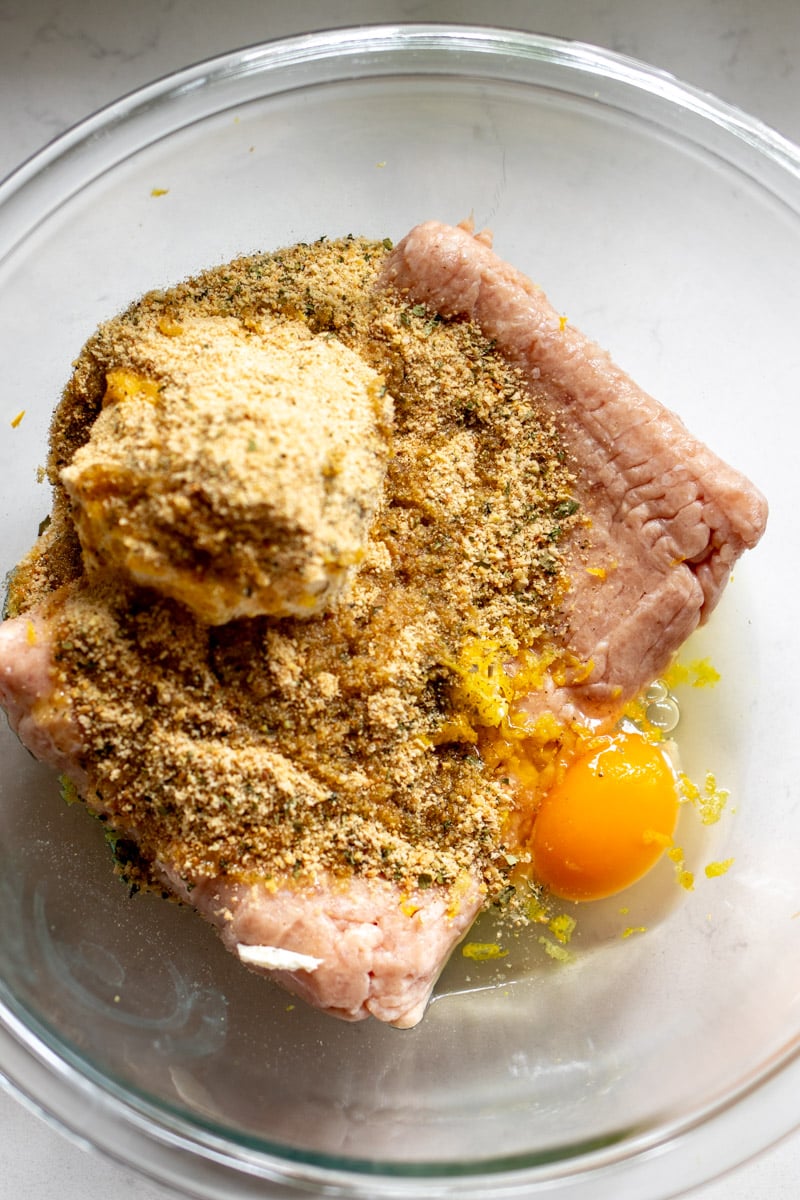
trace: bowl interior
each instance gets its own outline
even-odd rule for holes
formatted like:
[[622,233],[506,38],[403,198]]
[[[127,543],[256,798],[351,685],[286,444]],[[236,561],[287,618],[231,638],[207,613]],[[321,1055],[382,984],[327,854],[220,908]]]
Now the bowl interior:
[[[800,183],[774,157],[643,72],[582,48],[499,34],[448,35],[418,29],[417,36],[362,31],[242,53],[127,100],[24,170],[0,195],[0,352],[5,430],[0,443],[0,569],[7,572],[31,543],[50,503],[36,470],[44,460],[48,420],[78,349],[96,325],[137,295],[244,252],[349,232],[395,238],[428,216],[492,227],[496,250],[544,286],[556,306],[769,495],[772,519],[764,542],[739,568],[721,607],[684,656],[710,659],[722,677],[716,689],[683,688],[678,739],[686,773],[701,782],[710,770],[732,796],[721,822],[706,828],[688,811],[680,832],[696,888],[681,890],[668,863],[622,897],[568,911],[579,919],[566,964],[551,958],[549,933],[533,927],[498,962],[474,963],[456,954],[439,981],[429,1013],[414,1031],[334,1023],[241,970],[197,917],[153,896],[130,897],[114,877],[101,826],[61,799],[55,774],[34,763],[5,728],[1,731],[0,856],[2,998],[31,1040],[155,1123],[221,1139],[219,1147],[391,1175],[447,1174],[575,1160],[608,1143],[639,1145],[718,1106],[800,1047],[799,745],[791,730],[798,580],[795,523],[800,232]],[[728,873],[708,879],[705,864],[733,857]],[[480,941],[496,936],[487,917]]]

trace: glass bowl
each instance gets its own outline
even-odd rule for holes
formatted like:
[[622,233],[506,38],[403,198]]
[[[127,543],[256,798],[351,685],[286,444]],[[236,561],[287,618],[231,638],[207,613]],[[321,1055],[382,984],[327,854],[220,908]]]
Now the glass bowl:
[[[535,927],[502,962],[474,963],[454,954],[422,1024],[410,1031],[333,1022],[242,970],[194,914],[150,895],[131,899],[113,873],[100,826],[59,797],[59,782],[3,729],[0,798],[2,1018],[0,1065],[10,1083],[74,1134],[167,1184],[203,1197],[288,1196],[310,1191],[360,1197],[540,1196],[662,1198],[708,1178],[782,1135],[800,1120],[800,761],[791,723],[797,653],[797,381],[800,376],[800,152],[757,122],[655,70],[595,48],[501,30],[397,25],[313,34],[231,53],[135,92],[54,142],[0,186],[0,357],[3,363],[1,465],[2,569],[7,571],[30,544],[50,504],[39,478],[49,418],[76,353],[94,327],[137,295],[244,252],[349,232],[393,238],[428,217],[492,227],[498,252],[544,285],[555,305],[768,494],[772,511],[767,537],[740,566],[718,612],[688,653],[712,661],[722,678],[716,689],[684,688],[679,738],[686,772],[700,780],[711,770],[732,798],[720,823],[687,829],[686,854],[697,875],[693,892],[677,888],[669,866],[623,896],[581,908],[568,964],[553,961]],[[706,879],[703,863],[734,859],[726,875]]]

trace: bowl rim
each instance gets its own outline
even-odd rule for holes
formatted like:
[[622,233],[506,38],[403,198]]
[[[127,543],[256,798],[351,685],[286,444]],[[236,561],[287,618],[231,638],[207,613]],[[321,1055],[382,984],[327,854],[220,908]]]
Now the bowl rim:
[[[248,1182],[257,1179],[296,1195],[296,1186],[333,1185],[359,1196],[412,1197],[427,1183],[427,1196],[479,1195],[488,1186],[496,1196],[541,1195],[555,1183],[564,1197],[583,1196],[586,1184],[593,1188],[599,1172],[612,1172],[617,1196],[640,1197],[642,1170],[651,1181],[673,1166],[675,1188],[698,1185],[776,1140],[800,1123],[800,1110],[793,1114],[787,1101],[800,1084],[800,1038],[785,1047],[732,1094],[692,1114],[648,1132],[632,1130],[620,1141],[547,1163],[481,1163],[465,1174],[443,1174],[422,1163],[401,1174],[387,1164],[355,1166],[325,1155],[324,1161],[252,1151],[209,1136],[202,1145],[196,1136],[201,1127],[160,1110],[161,1126],[153,1128],[155,1105],[125,1101],[102,1076],[80,1071],[0,1000],[0,1059],[12,1066],[0,1069],[10,1089],[66,1132],[88,1146],[74,1099],[76,1091],[93,1110],[114,1104],[101,1133],[94,1131],[92,1145],[125,1165],[179,1189],[191,1185],[195,1194],[216,1196],[194,1172],[199,1164],[214,1168],[230,1197],[252,1195]],[[195,63],[135,89],[88,115],[33,153],[0,182],[0,209],[72,152],[171,99],[198,93],[230,78],[296,68],[306,63],[373,55],[378,66],[366,74],[380,75],[380,59],[391,53],[408,55],[409,71],[419,69],[418,53],[460,54],[451,73],[459,73],[466,60],[501,54],[514,63],[536,62],[610,80],[715,127],[789,179],[788,204],[800,214],[800,148],[759,119],[668,72],[620,53],[579,41],[494,26],[425,22],[370,25],[322,30],[254,43]],[[733,1158],[715,1163],[710,1175],[698,1150],[700,1135],[711,1126],[735,1132]],[[762,1095],[779,1095],[783,1125],[766,1128],[757,1111]],[[116,1124],[121,1113],[135,1145],[121,1152]],[[146,1159],[155,1139],[158,1143],[158,1156]],[[36,1083],[21,1081],[31,1070]],[[58,1098],[49,1090],[55,1076]],[[578,1190],[563,1190],[571,1182]]]
[[260,41],[198,61],[131,90],[85,116],[27,156],[0,181],[0,203],[78,143],[174,93],[178,94],[207,86],[233,73],[242,62],[250,73],[265,67],[289,66],[324,57],[338,57],[361,50],[376,52],[438,48],[466,52],[499,51],[509,56],[575,68],[618,81],[695,114],[726,130],[800,180],[800,147],[759,118],[697,86],[678,79],[673,73],[628,55],[575,39],[528,32],[490,24],[453,24],[441,22],[419,22],[337,27]]

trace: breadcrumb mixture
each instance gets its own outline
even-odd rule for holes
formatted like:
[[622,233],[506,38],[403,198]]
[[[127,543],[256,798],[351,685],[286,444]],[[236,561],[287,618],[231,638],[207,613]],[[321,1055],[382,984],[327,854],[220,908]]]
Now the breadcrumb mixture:
[[241,616],[308,616],[327,607],[359,562],[383,490],[392,407],[381,377],[336,338],[314,336],[305,322],[261,318],[257,328],[245,328],[236,317],[182,315],[181,322],[160,320],[155,329],[132,326],[116,336],[116,368],[107,372],[103,410],[61,479],[74,503],[74,517],[87,566],[117,568],[137,581],[183,602],[208,623],[221,624]]
[[[490,899],[507,883],[502,841],[510,789],[485,765],[475,741],[484,717],[464,700],[463,675],[478,639],[500,659],[559,640],[566,579],[561,547],[577,521],[569,464],[527,386],[476,328],[374,288],[388,244],[349,237],[242,258],[164,292],[150,294],[98,330],[82,352],[53,423],[49,473],[57,494],[52,522],[13,582],[10,607],[19,611],[64,584],[52,603],[58,643],[59,685],[69,696],[85,739],[89,802],[101,807],[120,834],[135,834],[140,859],[127,867],[133,876],[156,859],[172,863],[187,880],[222,874],[244,879],[310,879],[318,869],[385,877],[409,887],[453,882],[465,869],[482,871]],[[383,490],[373,517],[363,561],[327,610],[310,618],[263,616],[209,626],[180,602],[130,582],[98,561],[84,568],[60,474],[88,440],[116,371],[144,366],[134,347],[158,344],[165,362],[185,326],[200,321],[257,332],[265,323],[302,322],[311,333],[340,341],[381,377],[395,406]]]

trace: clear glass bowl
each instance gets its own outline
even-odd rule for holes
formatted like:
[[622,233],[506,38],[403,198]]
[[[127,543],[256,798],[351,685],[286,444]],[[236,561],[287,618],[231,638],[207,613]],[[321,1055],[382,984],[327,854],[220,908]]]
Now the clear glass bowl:
[[[59,783],[3,730],[0,788],[1,998],[0,1064],[11,1083],[72,1132],[167,1183],[204,1197],[288,1196],[329,1185],[332,1194],[363,1197],[596,1196],[602,1184],[620,1199],[668,1196],[742,1159],[800,1122],[800,761],[792,720],[798,643],[796,542],[800,279],[800,152],[758,123],[661,73],[592,47],[499,30],[400,25],[314,34],[229,54],[138,91],[57,140],[0,186],[0,356],[3,368],[0,462],[2,570],[8,570],[30,543],[49,505],[35,468],[42,462],[49,417],[76,353],[95,325],[140,293],[242,252],[350,232],[395,237],[428,216],[492,227],[497,250],[544,285],[556,305],[769,494],[773,513],[765,541],[739,568],[723,604],[690,653],[710,656],[723,678],[716,690],[686,689],[680,735],[685,768],[698,779],[711,769],[732,794],[731,809],[715,827],[687,829],[686,849],[699,877],[693,893],[680,891],[667,868],[624,897],[581,909],[570,965],[553,963],[533,930],[502,963],[469,964],[458,954],[444,973],[425,1021],[413,1031],[334,1023],[242,971],[194,914],[147,895],[131,900],[113,875],[100,826],[59,798]],[[732,857],[725,876],[706,880],[702,863]]]

